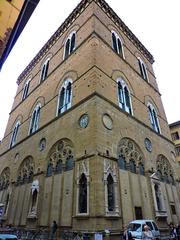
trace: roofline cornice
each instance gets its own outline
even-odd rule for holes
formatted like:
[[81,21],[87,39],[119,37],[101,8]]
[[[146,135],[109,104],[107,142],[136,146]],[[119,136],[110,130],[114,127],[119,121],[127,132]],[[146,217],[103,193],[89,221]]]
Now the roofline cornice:
[[175,127],[180,126],[180,121],[179,121],[169,124],[170,129],[171,128]]
[[37,54],[29,64],[20,75],[17,80],[18,85],[21,81],[23,79],[27,76],[32,69],[42,58],[57,41],[62,35],[72,24],[91,3],[94,2],[98,5],[115,24],[115,25],[119,27],[123,33],[127,36],[140,51],[150,62],[151,64],[154,62],[154,58],[151,54],[138,39],[125,24],[118,16],[111,7],[107,4],[105,0],[82,0],[72,12],[61,25],[57,30],[46,43]]

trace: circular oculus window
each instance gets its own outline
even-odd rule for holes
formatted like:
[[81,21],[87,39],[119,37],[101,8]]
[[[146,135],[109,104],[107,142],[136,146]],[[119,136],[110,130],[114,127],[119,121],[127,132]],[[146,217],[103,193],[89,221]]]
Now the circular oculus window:
[[102,118],[102,121],[104,125],[108,130],[112,130],[113,126],[113,122],[111,117],[107,114],[104,114]]
[[80,117],[79,122],[79,126],[82,128],[86,128],[88,126],[89,122],[89,118],[88,114],[84,114]]
[[147,138],[145,138],[144,143],[147,150],[147,151],[151,152],[152,150],[152,145],[151,141]]

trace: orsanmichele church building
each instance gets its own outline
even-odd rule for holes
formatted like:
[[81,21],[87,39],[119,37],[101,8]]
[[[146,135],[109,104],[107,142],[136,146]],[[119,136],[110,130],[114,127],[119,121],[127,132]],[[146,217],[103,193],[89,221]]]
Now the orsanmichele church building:
[[152,55],[104,0],[83,0],[79,4],[39,52],[22,73],[17,80],[18,87],[3,140],[0,147],[0,202],[4,212],[2,218],[5,224],[29,228],[49,227],[55,219],[60,229],[68,229],[74,231],[103,231],[108,228],[114,233],[119,233],[128,222],[134,219],[154,219],[160,228],[165,228],[167,223],[180,221],[180,177],[177,173],[174,148],[152,65],[154,60]]

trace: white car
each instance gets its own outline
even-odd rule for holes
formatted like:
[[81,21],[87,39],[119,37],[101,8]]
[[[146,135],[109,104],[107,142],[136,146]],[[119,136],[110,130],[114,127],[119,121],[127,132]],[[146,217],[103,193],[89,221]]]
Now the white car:
[[128,229],[131,233],[133,238],[136,240],[142,239],[142,234],[144,230],[144,225],[148,225],[149,229],[151,230],[154,237],[154,239],[159,240],[160,238],[160,232],[157,226],[153,220],[148,220],[144,219],[142,220],[135,220],[130,222],[128,226]]
[[12,234],[0,234],[0,240],[17,240],[17,236]]

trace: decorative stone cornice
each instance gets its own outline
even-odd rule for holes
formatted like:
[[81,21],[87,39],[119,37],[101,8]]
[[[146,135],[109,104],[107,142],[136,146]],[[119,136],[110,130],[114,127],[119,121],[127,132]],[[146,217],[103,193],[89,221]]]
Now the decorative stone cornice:
[[47,42],[38,53],[30,63],[20,75],[17,80],[18,85],[21,81],[23,79],[27,76],[32,69],[42,58],[57,41],[62,35],[72,24],[81,14],[87,7],[90,3],[94,1],[107,15],[114,22],[116,26],[118,26],[121,30],[133,43],[140,51],[150,62],[152,64],[154,61],[153,57],[150,53],[138,39],[112,9],[105,1],[106,0],[82,0],[69,16],[66,19],[58,29]]

